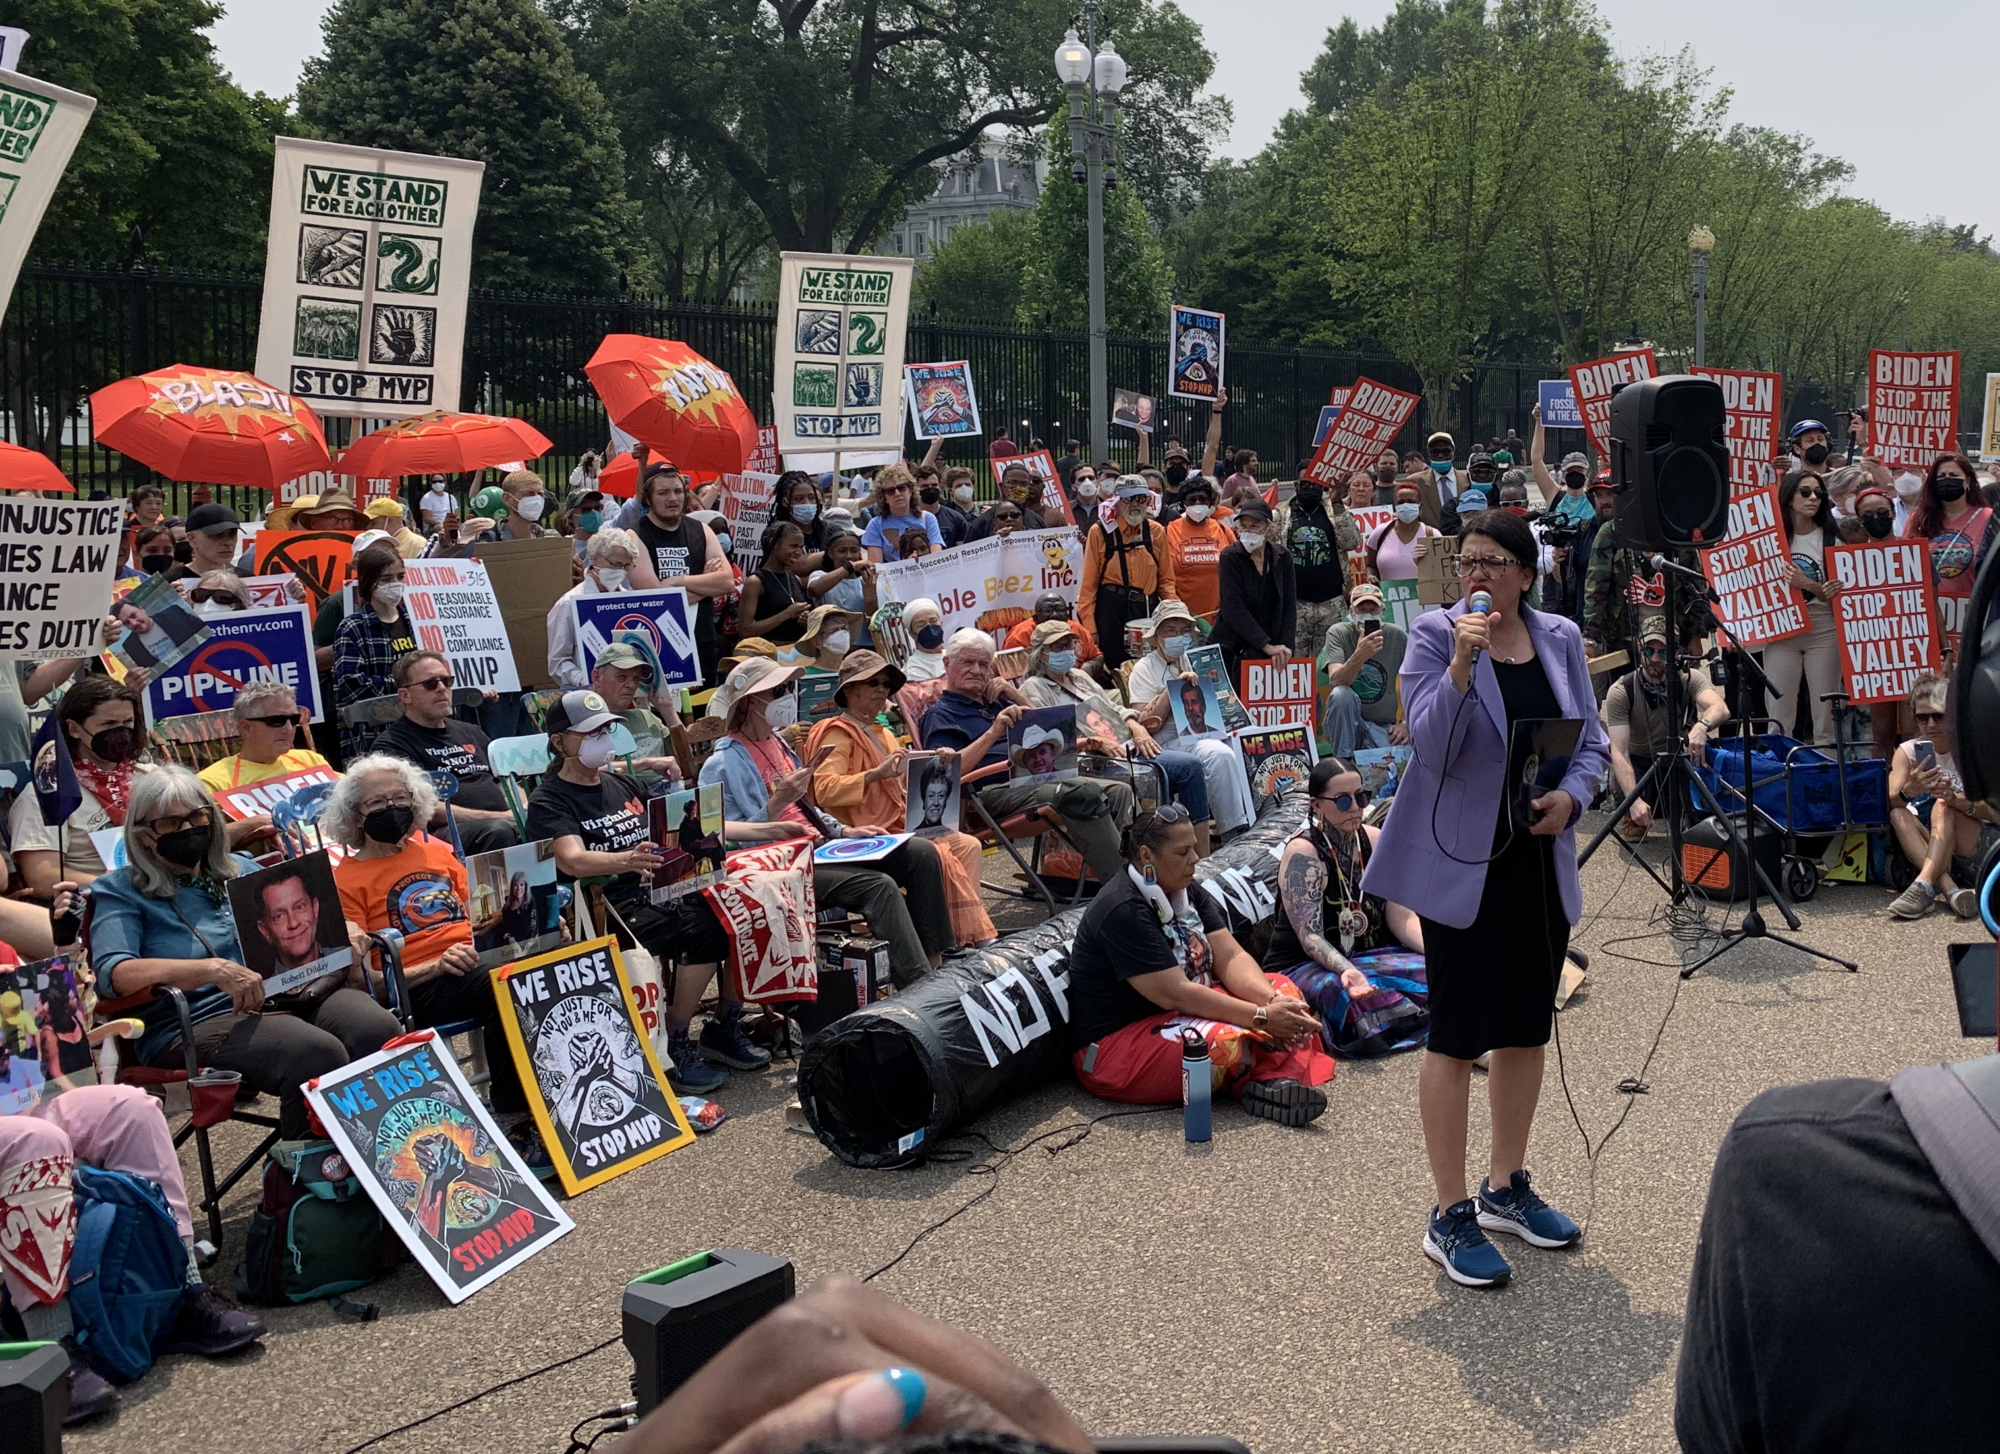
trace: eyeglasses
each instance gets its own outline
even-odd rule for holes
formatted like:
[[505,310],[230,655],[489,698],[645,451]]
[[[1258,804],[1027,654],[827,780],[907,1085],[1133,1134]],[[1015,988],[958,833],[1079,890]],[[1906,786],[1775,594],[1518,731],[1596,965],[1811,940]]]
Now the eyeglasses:
[[1369,790],[1363,789],[1351,794],[1344,793],[1321,796],[1316,800],[1329,803],[1339,812],[1347,812],[1357,808],[1366,808],[1372,799],[1372,794]]
[[415,680],[408,683],[408,688],[413,690],[428,689],[451,689],[454,679],[450,674]]
[[299,725],[296,713],[292,714],[274,715],[252,717],[244,720],[257,723],[271,730],[294,729]]
[[999,510],[995,512],[995,519],[1000,521],[1019,520],[1024,517],[1019,510],[1009,510]]
[[1072,475],[1073,482],[1095,482],[1097,478],[1094,472],[1078,471]]
[[1153,811],[1153,818],[1157,824],[1171,824],[1191,820],[1189,810],[1184,806],[1177,803],[1159,805]]
[[1915,717],[1918,722],[1943,722],[1945,715],[1942,711],[1936,712],[1916,711]]
[[1657,647],[1641,647],[1641,654],[1644,659],[1651,660],[1666,660],[1671,654],[1668,649]]
[[207,808],[187,813],[163,815],[144,825],[158,837],[188,829],[209,824],[210,820]]
[[386,808],[397,807],[409,808],[414,806],[412,795],[407,792],[403,792],[366,800],[359,805],[361,813],[365,816]]
[[1456,561],[1456,573],[1461,579],[1477,574],[1496,575],[1510,568],[1518,566],[1519,562],[1511,558],[1459,556]]

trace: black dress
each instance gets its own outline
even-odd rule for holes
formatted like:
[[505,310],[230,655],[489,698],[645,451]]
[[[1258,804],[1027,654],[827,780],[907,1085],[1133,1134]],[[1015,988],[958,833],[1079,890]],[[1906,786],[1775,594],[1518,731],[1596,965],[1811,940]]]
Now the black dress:
[[[1571,929],[1561,902],[1554,860],[1555,838],[1510,831],[1506,798],[1503,793],[1481,900],[1473,924],[1459,929],[1422,917],[1431,1014],[1429,1050],[1467,1061],[1490,1049],[1543,1046],[1551,1036],[1555,988]],[[1539,657],[1516,665],[1493,660],[1507,722],[1564,716]]]

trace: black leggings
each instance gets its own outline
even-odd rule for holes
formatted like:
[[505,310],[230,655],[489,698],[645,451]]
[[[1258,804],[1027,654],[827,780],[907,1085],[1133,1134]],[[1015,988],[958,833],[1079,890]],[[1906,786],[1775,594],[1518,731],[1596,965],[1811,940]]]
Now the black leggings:
[[[304,1083],[381,1049],[383,1044],[403,1031],[395,1015],[362,990],[344,986],[300,1011],[223,1015],[201,1021],[193,1027],[199,1065],[238,1072],[248,1088],[279,1097],[279,1129],[282,1139],[297,1140],[307,1135],[307,1109],[302,1087]],[[153,1066],[184,1067],[185,1057],[178,1034],[151,1057]]]

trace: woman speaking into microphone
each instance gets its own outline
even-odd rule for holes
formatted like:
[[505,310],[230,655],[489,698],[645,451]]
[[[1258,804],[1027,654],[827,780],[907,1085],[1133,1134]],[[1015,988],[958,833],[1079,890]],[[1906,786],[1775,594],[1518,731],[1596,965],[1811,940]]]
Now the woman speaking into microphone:
[[[1400,678],[1413,755],[1364,877],[1364,890],[1393,902],[1420,906],[1430,982],[1431,1029],[1420,1077],[1420,1112],[1437,1195],[1422,1248],[1458,1284],[1485,1288],[1507,1282],[1512,1269],[1484,1233],[1506,1232],[1539,1247],[1566,1247],[1579,1237],[1578,1226],[1535,1194],[1523,1164],[1543,1075],[1558,975],[1581,903],[1573,827],[1609,759],[1579,632],[1570,620],[1526,607],[1539,556],[1529,526],[1509,511],[1482,511],[1465,525],[1457,567],[1466,601],[1415,618]],[[1529,828],[1515,828],[1505,791],[1510,725],[1557,717],[1581,721],[1581,733],[1559,785],[1531,799]],[[1468,1194],[1465,1166],[1470,1078],[1475,1058],[1490,1050],[1490,1166],[1476,1198]]]

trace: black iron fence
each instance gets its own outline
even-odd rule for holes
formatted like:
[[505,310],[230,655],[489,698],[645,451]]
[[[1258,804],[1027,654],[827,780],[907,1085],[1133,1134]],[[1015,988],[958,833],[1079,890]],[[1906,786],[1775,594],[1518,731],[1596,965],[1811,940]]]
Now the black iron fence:
[[[24,269],[0,331],[0,430],[7,439],[50,453],[82,488],[123,493],[147,475],[138,466],[90,441],[88,393],[124,376],[175,363],[253,369],[262,284],[258,276],[39,265]],[[769,422],[775,316],[770,306],[688,304],[655,299],[481,294],[470,302],[461,407],[527,418],[555,442],[538,467],[552,481],[564,481],[582,452],[605,444],[608,420],[581,367],[607,332],[631,332],[683,340],[732,375],[763,421]],[[919,313],[910,320],[905,349],[908,360],[969,359],[988,436],[1004,425],[1022,443],[1039,436],[1059,453],[1065,438],[1088,439],[1088,338],[1083,332],[1035,331],[965,322]],[[1331,391],[1361,376],[1420,392],[1416,372],[1396,359],[1360,353],[1232,342],[1226,359],[1230,400],[1222,433],[1224,447],[1255,449],[1264,475],[1288,475],[1311,453],[1313,426]],[[1455,393],[1447,422],[1463,442],[1527,430],[1537,379],[1557,373],[1551,364],[1485,363]],[[1167,366],[1166,339],[1114,336],[1110,342],[1110,386],[1162,394]],[[1208,409],[1162,398],[1154,457],[1166,437],[1178,437],[1198,458]],[[1421,405],[1398,444],[1413,448],[1433,426],[1428,408]],[[1122,466],[1134,463],[1136,442],[1129,430],[1113,429],[1112,455]],[[984,440],[952,443],[945,459],[985,459]],[[344,443],[345,420],[328,422],[333,443]],[[170,510],[185,509],[184,491],[170,486]]]

